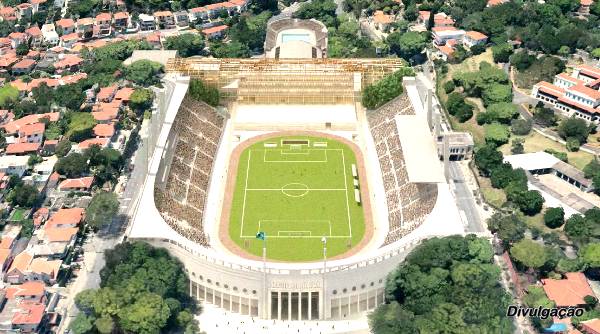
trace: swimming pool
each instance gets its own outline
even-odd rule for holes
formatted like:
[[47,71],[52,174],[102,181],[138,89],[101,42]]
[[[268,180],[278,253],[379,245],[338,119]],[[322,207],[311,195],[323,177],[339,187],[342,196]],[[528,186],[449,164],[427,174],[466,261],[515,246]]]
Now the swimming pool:
[[282,41],[282,43],[284,43],[292,41],[303,41],[308,43],[310,42],[310,38],[309,34],[305,33],[283,33],[281,37]]

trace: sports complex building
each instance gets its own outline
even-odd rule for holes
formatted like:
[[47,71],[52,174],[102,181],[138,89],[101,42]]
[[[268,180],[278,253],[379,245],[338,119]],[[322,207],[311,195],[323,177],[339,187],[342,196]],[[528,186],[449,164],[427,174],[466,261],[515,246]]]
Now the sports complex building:
[[[190,278],[190,294],[199,300],[232,312],[268,319],[293,320],[323,320],[348,318],[374,308],[383,301],[386,277],[420,241],[429,237],[463,233],[463,227],[437,151],[437,132],[432,110],[414,78],[404,78],[404,94],[376,110],[366,111],[360,103],[361,92],[368,85],[407,65],[400,59],[330,59],[326,57],[328,31],[320,22],[284,19],[270,21],[265,43],[266,57],[254,59],[173,58],[167,64],[165,113],[158,122],[154,150],[150,154],[149,171],[128,237],[166,248],[183,262]],[[198,78],[222,91],[225,107],[213,108],[186,95],[190,79]]]

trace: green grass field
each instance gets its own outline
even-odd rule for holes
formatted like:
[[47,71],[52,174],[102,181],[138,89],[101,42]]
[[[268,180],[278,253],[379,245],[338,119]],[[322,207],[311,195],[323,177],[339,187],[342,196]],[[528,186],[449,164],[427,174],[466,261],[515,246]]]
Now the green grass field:
[[262,240],[256,239],[256,235],[260,230],[266,234],[267,259],[283,261],[317,261],[323,258],[322,236],[327,238],[327,258],[344,253],[361,241],[365,231],[363,208],[355,201],[352,165],[356,163],[356,158],[352,150],[346,145],[332,139],[305,137],[276,137],[255,143],[242,152],[239,163],[230,219],[229,232],[231,239],[243,249],[251,254],[262,256]]

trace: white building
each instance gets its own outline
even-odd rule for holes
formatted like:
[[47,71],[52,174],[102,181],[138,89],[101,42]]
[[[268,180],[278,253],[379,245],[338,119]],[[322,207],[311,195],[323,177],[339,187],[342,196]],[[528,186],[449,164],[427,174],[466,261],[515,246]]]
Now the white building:
[[50,23],[48,24],[44,24],[41,29],[43,37],[44,43],[49,46],[54,46],[58,45],[59,41],[59,36],[55,29],[55,28],[54,24]]
[[0,172],[4,172],[4,173],[12,175],[16,175],[22,177],[25,172],[28,168],[28,161],[29,157],[27,156],[5,155],[0,157]]

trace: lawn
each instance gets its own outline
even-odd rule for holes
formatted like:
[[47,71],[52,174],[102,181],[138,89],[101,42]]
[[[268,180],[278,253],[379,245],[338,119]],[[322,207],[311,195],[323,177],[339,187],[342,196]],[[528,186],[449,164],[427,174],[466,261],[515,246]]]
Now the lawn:
[[22,221],[25,217],[25,215],[29,210],[30,209],[20,208],[16,208],[18,209],[14,209],[9,219],[8,218],[9,221],[18,222]]
[[239,163],[229,225],[229,237],[243,249],[252,254],[261,256],[263,242],[256,238],[257,232],[264,232],[266,236],[267,257],[274,260],[287,261],[312,261],[321,260],[323,256],[322,238],[327,237],[327,256],[331,257],[344,253],[362,240],[365,230],[363,207],[355,201],[352,165],[356,165],[356,158],[353,151],[346,145],[334,140],[315,137],[302,136],[270,138],[252,145],[242,152]]
[[568,159],[568,163],[572,165],[581,170],[593,159],[593,155],[589,153],[581,151],[575,152],[568,152],[563,144],[554,141],[545,137],[537,132],[533,131],[527,138],[524,145],[525,152],[531,152],[542,151],[545,149],[552,149],[563,152],[567,152]]
[[68,129],[65,135],[66,138],[70,138],[73,134],[81,134],[85,136],[85,133],[88,132],[91,137],[91,129],[97,124],[91,113],[87,112],[74,112],[70,114],[70,121],[68,125]]
[[506,203],[507,199],[505,194],[503,190],[494,188],[491,185],[490,179],[478,176],[477,175],[478,182],[480,186],[480,190],[486,202],[495,207],[499,208]]

